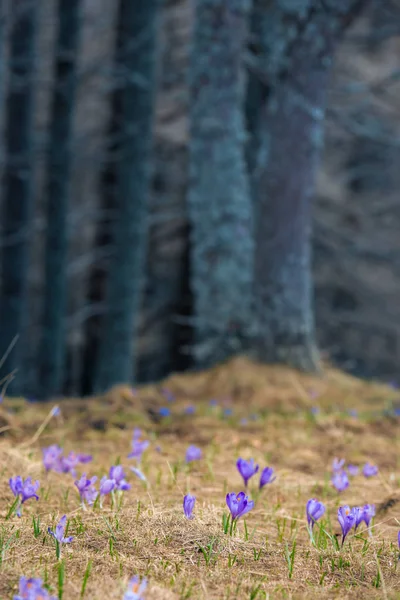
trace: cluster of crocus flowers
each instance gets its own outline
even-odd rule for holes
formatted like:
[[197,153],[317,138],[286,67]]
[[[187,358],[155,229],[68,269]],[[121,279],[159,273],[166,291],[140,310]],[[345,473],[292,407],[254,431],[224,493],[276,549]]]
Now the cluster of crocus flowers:
[[16,507],[16,513],[18,517],[22,517],[21,516],[22,505],[29,499],[34,498],[39,501],[39,497],[36,492],[37,492],[40,486],[39,481],[32,482],[31,476],[23,480],[21,476],[16,476],[9,479],[9,485],[12,492],[18,501]]
[[[259,465],[255,463],[254,459],[246,460],[242,458],[238,458],[236,465],[238,470],[243,479],[245,487],[247,488],[249,479],[255,475],[259,470]],[[274,473],[274,469],[270,467],[265,467],[261,473],[259,485],[260,490],[266,485],[275,481],[276,477]]]
[[77,472],[76,470],[79,465],[88,463],[92,460],[92,456],[86,454],[78,453],[71,451],[68,455],[64,456],[62,448],[55,444],[42,449],[43,459],[43,464],[47,472],[51,470],[61,473],[69,473],[75,477]]
[[186,451],[185,458],[186,463],[192,462],[198,460],[202,459],[202,452],[200,448],[194,445],[189,445]]
[[338,520],[342,530],[342,547],[346,537],[352,528],[357,529],[359,525],[364,522],[368,528],[375,513],[375,505],[371,504],[367,504],[362,507],[357,507],[351,508],[347,505],[339,507],[338,512]]
[[193,519],[193,511],[196,499],[196,497],[192,495],[188,494],[184,496],[183,503],[183,509],[185,517],[189,520]]
[[148,583],[146,577],[141,580],[138,576],[134,576],[129,582],[128,587],[123,597],[123,600],[144,600],[144,594],[147,588]]
[[19,591],[17,595],[14,595],[13,600],[57,600],[54,596],[50,596],[49,592],[43,587],[43,583],[42,579],[38,578],[28,578],[21,576],[19,583]]

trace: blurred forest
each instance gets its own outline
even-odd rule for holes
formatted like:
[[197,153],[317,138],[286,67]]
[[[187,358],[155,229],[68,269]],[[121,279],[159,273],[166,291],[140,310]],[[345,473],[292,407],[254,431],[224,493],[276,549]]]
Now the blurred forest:
[[361,376],[397,380],[400,357],[400,111],[400,0],[2,0],[0,25],[1,213],[0,349],[2,372],[10,394],[40,398],[101,392],[116,383],[157,381],[170,372],[209,366],[234,354],[247,353],[264,362],[283,362],[309,371],[318,370],[320,355]]

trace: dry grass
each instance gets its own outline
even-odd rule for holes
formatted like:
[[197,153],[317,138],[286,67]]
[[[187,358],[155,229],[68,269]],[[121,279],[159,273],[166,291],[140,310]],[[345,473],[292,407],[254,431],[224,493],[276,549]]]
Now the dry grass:
[[[136,573],[149,577],[148,599],[210,599],[317,598],[400,598],[397,543],[399,496],[398,458],[399,452],[398,419],[382,412],[400,400],[400,394],[384,386],[364,383],[329,368],[322,379],[314,379],[283,368],[261,367],[240,358],[209,372],[172,377],[163,385],[175,394],[176,400],[169,405],[173,416],[158,420],[157,409],[167,404],[160,387],[146,387],[133,394],[129,388],[119,387],[100,399],[67,400],[61,404],[62,416],[51,419],[39,435],[35,435],[51,407],[7,399],[0,411],[0,599],[8,600],[16,590],[20,574],[45,578],[56,596],[58,589],[58,566],[53,540],[45,532],[66,512],[74,542],[63,549],[65,576],[63,600],[78,600],[89,560],[92,565],[84,600],[121,599],[129,577]],[[83,512],[70,474],[44,473],[41,461],[41,448],[57,442],[65,448],[93,454],[93,462],[85,466],[88,474],[101,476],[120,459],[125,467],[135,463],[127,458],[133,426],[140,426],[152,443],[145,455],[142,467],[149,480],[148,489],[130,473],[131,490],[125,493],[121,509],[111,509],[108,499],[104,508]],[[305,525],[305,502],[312,496],[326,503],[328,515],[323,524],[330,534],[339,533],[335,514],[340,504],[360,505],[369,502],[380,506],[370,536],[361,528],[359,536],[350,535],[341,552],[326,535],[321,535],[315,547],[311,545]],[[253,511],[246,516],[247,536],[244,521],[240,519],[235,537],[223,534],[222,525],[226,491],[240,491],[243,487],[234,463],[239,456],[255,458],[261,467],[271,465],[277,470],[278,480],[264,489]],[[330,462],[337,455],[359,465],[369,460],[379,465],[380,475],[374,478],[354,477],[348,490],[339,496],[329,483]],[[40,501],[25,504],[22,517],[5,518],[14,499],[8,487],[8,478],[18,474],[41,479]],[[203,447],[204,458],[188,468],[182,459],[189,442]],[[183,518],[182,499],[187,490],[196,495],[195,520],[188,521]],[[296,542],[292,578],[289,571],[285,549],[291,550]],[[40,516],[41,534],[34,537],[32,517]],[[197,405],[195,415],[183,414],[188,403]],[[232,416],[225,416],[222,408],[233,408]],[[314,417],[310,406],[319,406],[320,412]],[[218,399],[218,407],[210,407],[210,398]],[[348,415],[349,408],[358,410],[358,417]]]

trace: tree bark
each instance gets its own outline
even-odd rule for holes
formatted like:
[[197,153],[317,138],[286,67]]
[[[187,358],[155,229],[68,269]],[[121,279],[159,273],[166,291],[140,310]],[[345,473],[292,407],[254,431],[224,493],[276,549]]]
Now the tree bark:
[[69,183],[71,163],[72,123],[75,97],[78,42],[80,23],[80,0],[58,0],[58,29],[55,50],[55,68],[50,127],[50,139],[48,148],[46,181],[47,213],[46,245],[45,252],[45,277],[43,327],[39,356],[40,389],[42,397],[61,393],[64,375],[67,272],[69,189]]
[[120,0],[116,64],[121,83],[120,94],[121,117],[118,126],[119,137],[116,170],[116,217],[113,240],[114,253],[111,262],[107,285],[107,313],[105,317],[95,385],[96,391],[103,391],[114,384],[132,381],[137,360],[137,321],[142,296],[148,222],[148,206],[151,178],[152,127],[154,114],[156,51],[158,0]]
[[37,2],[33,0],[14,0],[10,6],[12,25],[10,36],[10,76],[6,96],[5,119],[5,154],[2,223],[2,241],[1,264],[2,281],[0,299],[0,358],[4,356],[14,337],[19,334],[19,340],[2,367],[3,376],[18,368],[19,372],[9,391],[15,394],[20,394],[24,386],[24,366],[28,305],[28,277],[33,201],[32,177],[33,117],[33,89]]
[[190,176],[188,199],[189,220],[191,229],[191,285],[194,301],[194,358],[197,366],[206,367],[245,349],[250,333],[252,317],[253,236],[251,199],[244,158],[244,128],[243,115],[244,91],[241,63],[246,34],[249,4],[248,0],[198,0],[196,11],[190,70],[190,125],[191,131],[189,152]]
[[[315,338],[311,257],[312,200],[322,144],[326,92],[336,44],[344,29],[365,2],[304,0],[295,4],[282,0],[261,12],[266,0],[255,0],[265,27],[258,28],[268,38],[261,41],[260,52],[264,65],[259,74],[267,90],[266,100],[252,126],[257,128],[256,157],[253,161],[253,182],[256,222],[255,297],[258,335],[257,344],[258,359],[269,362],[282,362],[303,370],[314,371],[320,367]],[[254,94],[249,84],[248,90]]]

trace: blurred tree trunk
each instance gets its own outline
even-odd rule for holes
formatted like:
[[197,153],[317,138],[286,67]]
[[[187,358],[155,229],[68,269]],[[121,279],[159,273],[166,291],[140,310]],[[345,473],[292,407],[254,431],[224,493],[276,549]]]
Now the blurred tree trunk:
[[120,0],[116,60],[116,67],[119,78],[120,116],[117,126],[118,136],[116,163],[116,215],[113,240],[113,251],[107,285],[107,312],[105,316],[95,384],[96,390],[101,391],[117,383],[131,381],[137,360],[137,324],[142,296],[148,222],[148,206],[151,178],[151,166],[152,128],[154,116],[157,21],[159,6],[158,0]]
[[54,59],[54,86],[52,100],[50,126],[50,137],[48,149],[46,180],[47,218],[45,260],[45,284],[44,295],[43,330],[38,360],[39,365],[41,395],[49,396],[60,393],[62,389],[64,373],[67,273],[69,191],[71,162],[72,124],[75,98],[78,42],[81,14],[81,0],[58,0],[58,28]]
[[0,358],[4,355],[15,336],[19,334],[19,342],[9,355],[2,368],[3,376],[17,368],[20,370],[10,390],[12,394],[20,394],[24,385],[24,375],[23,362],[25,355],[26,333],[28,306],[28,285],[29,249],[32,232],[33,189],[32,164],[33,130],[33,93],[36,22],[38,6],[37,0],[13,0],[10,7],[11,24],[9,66],[10,76],[6,95],[5,118],[5,155],[3,201],[1,220],[3,237],[2,241],[1,264],[2,281],[0,299]]
[[[312,201],[317,170],[322,147],[325,105],[328,81],[336,45],[345,28],[365,4],[364,0],[338,0],[323,3],[318,0],[306,0],[290,5],[283,0],[272,5],[264,0],[255,0],[253,23],[253,33],[258,40],[248,86],[247,112],[253,147],[248,152],[254,195],[256,224],[255,297],[258,336],[257,349],[260,360],[271,362],[278,361],[312,372],[318,368],[318,355],[315,339],[311,261],[311,231]],[[261,87],[264,100],[255,116],[249,112]],[[262,81],[254,83],[254,77]]]
[[244,157],[244,126],[243,117],[244,89],[241,65],[246,33],[249,4],[248,0],[197,0],[190,70],[190,126],[191,132],[189,152],[190,174],[188,201],[189,218],[191,229],[191,285],[194,301],[194,356],[197,366],[208,366],[246,348],[252,319],[251,302],[253,267],[252,214],[251,199]]

